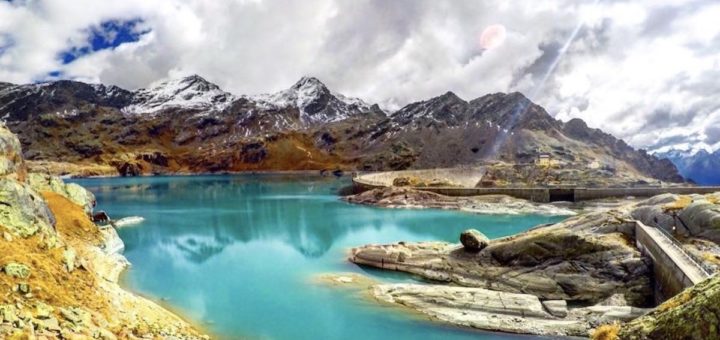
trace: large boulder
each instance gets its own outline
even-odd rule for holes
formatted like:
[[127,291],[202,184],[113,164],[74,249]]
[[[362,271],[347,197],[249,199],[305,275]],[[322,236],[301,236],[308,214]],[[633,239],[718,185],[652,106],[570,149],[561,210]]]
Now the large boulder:
[[[637,205],[631,212],[631,216],[635,219],[647,225],[660,228],[670,232],[674,232],[678,226],[682,226],[683,225],[676,220],[677,218],[672,213],[668,213],[664,208],[671,204],[675,204],[680,199],[678,195],[668,193],[655,196],[639,203]],[[683,228],[679,228],[678,232],[686,233],[687,231]]]
[[687,227],[692,235],[704,238],[716,242],[720,242],[720,206],[712,203],[706,200],[696,200],[680,212],[679,216],[682,221]]
[[472,252],[478,252],[485,248],[489,243],[489,239],[482,233],[475,229],[468,229],[461,233],[460,240],[465,250]]
[[54,236],[54,228],[55,220],[53,215],[43,198],[28,185],[17,181],[13,179],[0,178],[0,225],[8,229],[12,233],[18,236],[24,237],[28,237],[33,235],[39,231],[43,231]]
[[74,183],[65,184],[59,177],[46,174],[36,173],[32,173],[28,175],[28,182],[33,189],[38,192],[53,192],[62,195],[69,199],[74,203],[82,206],[87,213],[92,213],[95,203],[95,197],[91,192],[79,185]]

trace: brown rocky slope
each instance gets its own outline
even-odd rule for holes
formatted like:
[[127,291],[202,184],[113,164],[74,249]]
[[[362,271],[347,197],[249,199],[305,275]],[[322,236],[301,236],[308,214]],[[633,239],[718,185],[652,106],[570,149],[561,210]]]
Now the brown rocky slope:
[[124,246],[113,228],[99,228],[88,218],[95,204],[93,195],[79,185],[63,183],[60,179],[46,175],[26,172],[24,161],[16,156],[20,154],[20,144],[17,138],[3,127],[0,131],[0,144],[3,148],[0,158],[0,288],[0,339],[88,339],[123,339],[175,337],[181,339],[199,339],[205,337],[186,322],[154,303],[123,290],[118,284],[119,275],[129,264],[121,254]]
[[27,158],[32,161],[63,162],[86,165],[81,174],[102,174],[109,166],[124,175],[189,172],[259,170],[302,170],[341,169],[377,170],[441,167],[474,164],[492,159],[513,163],[533,162],[539,153],[547,153],[570,167],[586,168],[593,160],[602,160],[601,169],[610,173],[630,172],[665,181],[683,181],[672,163],[633,149],[622,141],[587,126],[577,119],[566,123],[555,120],[542,108],[518,93],[494,93],[467,102],[450,93],[415,103],[389,114],[356,98],[349,98],[331,91],[316,78],[303,78],[290,88],[274,94],[255,96],[233,96],[197,75],[162,83],[148,89],[129,91],[112,86],[93,85],[70,81],[23,85],[7,85],[0,89],[0,116],[4,117],[10,129],[19,135]]

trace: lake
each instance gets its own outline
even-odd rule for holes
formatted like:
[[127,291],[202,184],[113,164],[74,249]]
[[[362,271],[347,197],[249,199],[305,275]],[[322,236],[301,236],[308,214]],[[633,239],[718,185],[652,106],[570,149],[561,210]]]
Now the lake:
[[402,241],[442,240],[456,242],[461,231],[473,227],[493,238],[514,234],[538,224],[560,221],[561,217],[537,216],[492,216],[450,211],[385,209],[348,204],[338,199],[337,190],[351,184],[350,179],[302,175],[269,175],[192,176],[88,179],[73,180],[95,193],[99,209],[107,211],[113,219],[131,216],[145,217],[144,223],[118,230],[126,246],[125,255],[133,265],[122,278],[127,288],[170,307],[220,338],[283,339],[526,339],[531,337],[459,329],[438,324],[375,303],[357,292],[327,286],[313,282],[316,275],[325,273],[356,272],[387,282],[416,281],[411,276],[359,267],[345,260],[347,248],[370,243],[388,243]]

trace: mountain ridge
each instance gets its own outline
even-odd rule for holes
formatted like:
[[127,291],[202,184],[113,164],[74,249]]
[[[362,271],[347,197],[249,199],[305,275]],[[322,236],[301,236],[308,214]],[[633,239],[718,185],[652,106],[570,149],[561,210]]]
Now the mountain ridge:
[[716,150],[712,152],[702,149],[696,152],[686,151],[673,149],[660,153],[655,153],[655,156],[667,159],[673,162],[683,176],[701,185],[720,185],[720,172],[717,171],[720,169],[720,150]]
[[643,177],[675,182],[683,181],[672,164],[632,148],[623,141],[596,129],[592,129],[580,120],[560,122],[519,92],[487,94],[468,101],[451,92],[407,105],[394,112],[385,112],[377,105],[334,92],[315,77],[304,77],[287,89],[275,93],[258,95],[234,95],[197,75],[157,82],[146,89],[130,91],[114,86],[68,81],[0,87],[0,114],[10,129],[19,134],[29,160],[82,162],[111,165],[124,174],[259,170],[335,169],[382,170],[458,166],[496,160],[512,163],[533,163],[540,153],[547,153],[560,162],[585,166],[599,159],[613,164],[613,171],[627,171]]

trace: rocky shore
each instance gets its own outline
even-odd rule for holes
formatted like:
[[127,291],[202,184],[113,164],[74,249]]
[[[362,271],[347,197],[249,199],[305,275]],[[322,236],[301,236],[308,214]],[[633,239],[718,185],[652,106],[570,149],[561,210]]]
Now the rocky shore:
[[[361,246],[350,250],[349,261],[360,265],[409,273],[432,284],[371,284],[366,288],[376,300],[418,312],[438,321],[455,325],[497,331],[543,335],[594,336],[598,339],[679,339],[694,334],[717,334],[718,304],[720,297],[716,284],[720,279],[716,275],[704,283],[691,288],[654,309],[652,261],[640,253],[634,244],[634,220],[674,232],[687,249],[696,251],[697,257],[710,271],[720,257],[716,241],[720,218],[718,194],[684,196],[664,195],[602,211],[584,213],[553,225],[540,226],[520,234],[490,241],[477,231],[468,231],[460,237],[462,243],[432,242],[410,243],[401,241],[393,244]],[[394,190],[364,194],[387,204],[406,192]],[[697,320],[694,325],[664,322],[672,318],[679,320]],[[410,201],[427,193],[409,192]],[[359,202],[360,195],[348,200]],[[439,199],[430,194],[430,201]]]
[[530,214],[564,216],[571,216],[576,215],[577,211],[559,204],[539,204],[505,195],[493,195],[458,197],[451,197],[407,187],[391,187],[370,190],[362,193],[343,197],[345,201],[352,203],[376,206],[388,208],[400,208],[419,209],[428,208],[437,209],[458,210],[481,214],[500,214],[513,215]]
[[37,173],[28,173],[27,166],[22,158],[19,140],[6,129],[0,127],[0,236],[0,338],[17,339],[121,339],[154,338],[198,339],[207,338],[184,320],[152,302],[122,289],[118,283],[119,276],[129,263],[122,255],[123,245],[114,228],[100,228],[89,220],[96,201],[90,192],[75,184],[65,184],[59,178]]

